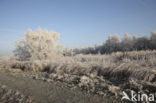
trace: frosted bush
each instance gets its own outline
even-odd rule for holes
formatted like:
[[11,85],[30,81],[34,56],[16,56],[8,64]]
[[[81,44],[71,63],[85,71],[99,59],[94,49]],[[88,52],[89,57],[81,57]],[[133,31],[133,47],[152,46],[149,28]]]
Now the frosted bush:
[[39,60],[52,59],[58,56],[62,55],[62,54],[64,47],[64,46],[57,43],[60,37],[59,33],[53,31],[49,31],[40,29],[35,30],[37,31],[32,31],[31,28],[29,31],[28,29],[26,33],[25,31],[25,37],[21,40],[19,40],[15,42],[16,46],[16,50],[14,51],[15,57],[16,55],[18,59],[22,61],[25,60]]

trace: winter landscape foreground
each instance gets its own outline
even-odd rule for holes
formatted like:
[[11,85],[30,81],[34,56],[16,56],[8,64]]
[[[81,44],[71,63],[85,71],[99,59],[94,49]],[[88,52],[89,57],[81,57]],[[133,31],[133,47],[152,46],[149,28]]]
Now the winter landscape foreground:
[[[5,102],[9,101],[10,102],[15,101],[19,101],[17,102],[23,101],[27,103],[31,102],[31,98],[37,101],[33,101],[39,103],[38,99],[46,103],[51,103],[53,102],[48,102],[49,100],[57,103],[66,102],[66,103],[71,102],[79,102],[86,103],[84,102],[99,103],[110,103],[116,99],[108,99],[108,97],[115,98],[120,100],[122,96],[122,90],[128,93],[132,90],[136,92],[138,91],[142,93],[156,93],[156,83],[155,85],[156,77],[156,69],[155,71],[156,63],[156,51],[138,51],[140,52],[132,51],[134,52],[129,52],[125,54],[121,52],[115,53],[108,55],[79,55],[71,57],[65,57],[61,59],[57,59],[49,61],[17,61],[12,58],[1,58],[0,66],[1,66],[0,74],[1,92],[0,101]],[[18,90],[24,95],[29,97],[22,97],[19,99],[20,96],[16,96],[16,90]],[[3,89],[4,89],[9,88],[14,90],[12,91],[10,90],[5,93]],[[78,91],[82,89],[82,92]],[[107,99],[103,98],[107,96]]]
[[[16,42],[16,49],[14,52],[14,56],[4,56],[0,58],[0,102],[5,103],[110,103],[133,102],[137,102],[146,103],[152,101],[156,98],[148,94],[155,94],[156,92],[156,63],[155,38],[155,32],[153,32],[151,41],[148,37],[136,38],[131,38],[127,33],[124,40],[120,41],[117,35],[109,37],[105,44],[101,46],[96,47],[95,49],[91,48],[86,48],[70,50],[64,47],[63,45],[57,44],[59,37],[58,33],[51,31],[51,32],[39,30],[34,32],[29,30],[25,33],[25,37],[21,40]],[[123,95],[123,91],[129,95],[133,93],[139,94],[132,102],[132,100],[122,99]],[[136,43],[144,43],[140,45],[136,45]],[[147,94],[143,96],[141,94]]]

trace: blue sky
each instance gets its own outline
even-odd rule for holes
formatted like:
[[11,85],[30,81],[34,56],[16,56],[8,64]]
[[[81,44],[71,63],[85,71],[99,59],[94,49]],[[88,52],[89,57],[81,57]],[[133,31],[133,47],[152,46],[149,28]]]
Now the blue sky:
[[132,35],[136,34],[138,36],[146,35],[150,35],[150,31],[156,30],[156,0],[0,0],[0,55],[8,55],[14,48],[14,41],[23,38],[24,34],[23,34],[26,30],[30,28],[34,30],[40,27],[44,29],[53,30],[60,33],[61,38],[60,43],[68,47],[72,47],[89,46],[96,44],[102,44],[107,38],[111,34],[119,34],[122,38],[125,33],[128,33]]

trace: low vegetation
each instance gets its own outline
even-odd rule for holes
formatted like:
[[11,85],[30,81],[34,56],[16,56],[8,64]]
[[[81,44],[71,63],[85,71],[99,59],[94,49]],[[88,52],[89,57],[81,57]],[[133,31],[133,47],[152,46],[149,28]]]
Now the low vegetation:
[[1,67],[4,68],[9,68],[20,69],[24,71],[45,72],[49,73],[45,77],[48,81],[52,80],[59,81],[67,83],[69,87],[72,87],[77,86],[89,92],[94,93],[101,95],[113,95],[117,97],[121,97],[122,91],[131,91],[129,90],[139,91],[143,93],[147,93],[156,92],[156,83],[155,85],[156,77],[156,69],[155,71],[156,63],[156,51],[135,51],[131,52],[125,52],[127,53],[120,52],[104,55],[83,55],[69,56],[58,58],[54,60],[48,60],[26,61],[17,61],[16,59],[12,58],[11,59],[7,58],[6,59],[8,60],[1,59]]
[[32,99],[29,97],[22,95],[19,91],[15,90],[9,89],[4,85],[0,84],[0,102],[5,103],[32,103]]

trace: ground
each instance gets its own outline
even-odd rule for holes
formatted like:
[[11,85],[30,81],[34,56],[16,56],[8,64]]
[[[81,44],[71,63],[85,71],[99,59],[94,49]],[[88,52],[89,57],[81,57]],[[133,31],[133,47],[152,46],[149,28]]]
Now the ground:
[[[29,75],[33,73],[29,72],[26,72],[14,71],[6,69],[1,69],[0,72],[0,83],[7,86],[7,88],[15,90],[17,90],[22,94],[31,98],[32,99],[32,103],[109,103],[116,102],[116,101],[108,97],[100,96],[94,94],[88,93],[77,88],[72,89],[67,87],[62,83],[58,82],[49,82],[42,80],[38,80],[31,78],[26,77],[26,75]],[[5,101],[0,101],[1,102],[3,103]]]

